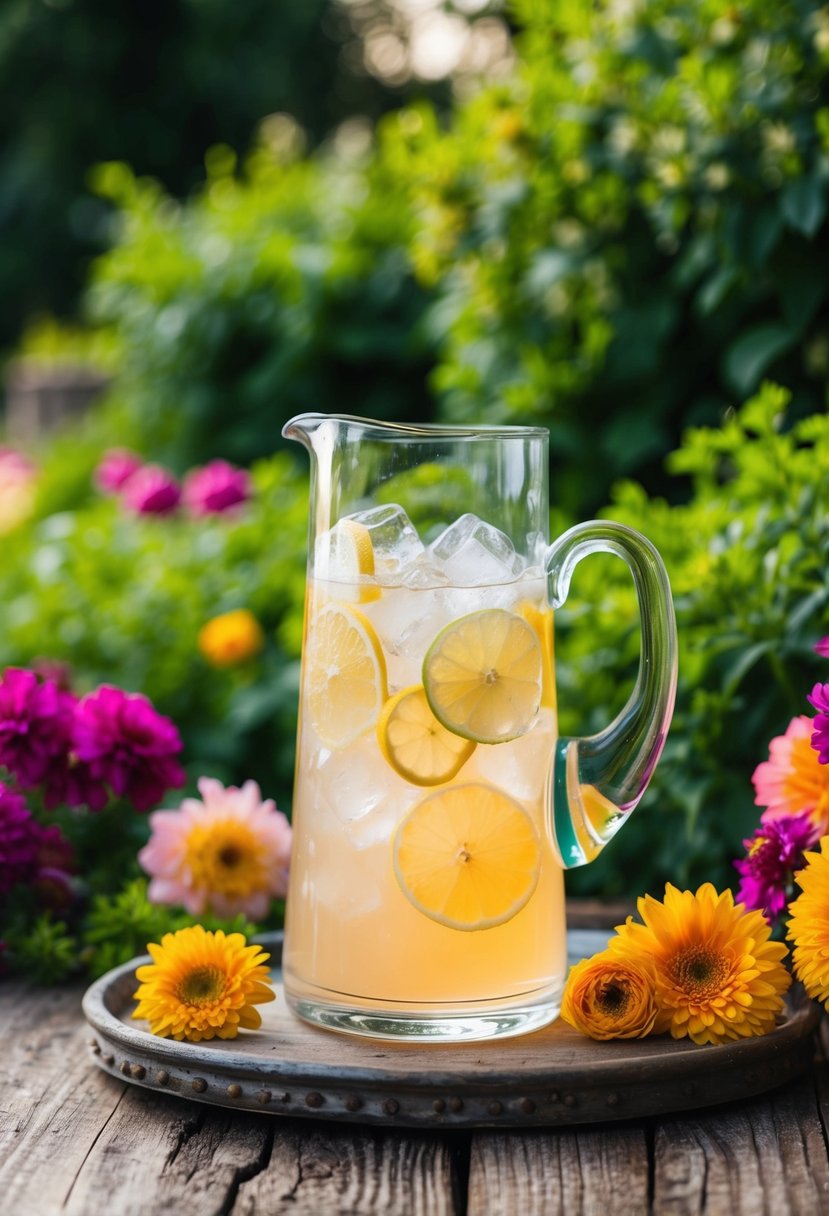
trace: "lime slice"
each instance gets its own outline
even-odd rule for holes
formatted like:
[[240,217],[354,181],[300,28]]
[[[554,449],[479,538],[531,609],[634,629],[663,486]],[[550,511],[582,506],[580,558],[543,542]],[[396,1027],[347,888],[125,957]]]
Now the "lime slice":
[[410,783],[421,786],[435,786],[450,780],[458,773],[475,749],[476,743],[461,738],[440,724],[430,709],[422,685],[414,685],[399,692],[386,703],[377,723],[377,736],[384,757],[391,767]]
[[346,747],[374,724],[387,697],[386,667],[381,645],[371,624],[359,610],[331,602],[312,620],[309,632],[309,645],[306,704],[313,727],[325,745],[336,750]]
[[393,847],[394,872],[401,889],[413,905],[426,916],[447,928],[469,931],[492,928],[510,921],[529,901],[537,885],[540,868],[540,845],[533,821],[521,805],[497,789],[483,783],[470,783],[435,792],[418,803],[406,816],[396,831]]
[[431,709],[438,721],[455,734],[476,742],[493,744],[508,741],[525,733],[531,726],[539,708],[542,684],[542,652],[535,630],[522,616],[502,609],[487,609],[460,618],[441,631],[427,652],[423,664],[423,686]]

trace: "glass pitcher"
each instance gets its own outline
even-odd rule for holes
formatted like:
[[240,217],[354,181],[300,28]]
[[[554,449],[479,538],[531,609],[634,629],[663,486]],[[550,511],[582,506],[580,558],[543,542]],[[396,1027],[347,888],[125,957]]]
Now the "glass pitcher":
[[[644,536],[609,520],[579,524],[549,545],[548,432],[543,428],[398,425],[345,416],[310,414],[293,418],[282,431],[311,452],[311,513],[293,821],[294,843],[283,961],[286,998],[298,1016],[329,1029],[393,1039],[455,1041],[512,1035],[539,1028],[557,1016],[567,968],[563,870],[593,859],[634,810],[658,761],[673,710],[676,680],[676,633],[669,583],[661,558]],[[584,555],[600,551],[614,552],[628,563],[638,592],[642,640],[638,679],[627,705],[606,729],[586,739],[557,735],[552,613],[566,597],[572,571]]]

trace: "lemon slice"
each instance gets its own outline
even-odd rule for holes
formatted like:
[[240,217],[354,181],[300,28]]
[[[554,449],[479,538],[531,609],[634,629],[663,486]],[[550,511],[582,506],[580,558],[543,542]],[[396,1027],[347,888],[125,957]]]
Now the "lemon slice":
[[542,681],[542,657],[540,644],[534,628],[520,615],[501,609],[487,609],[462,617],[441,631],[427,652],[423,664],[423,685],[432,712],[447,729],[467,739],[490,744],[508,741],[525,733],[531,726],[540,705]]
[[307,706],[313,727],[326,747],[337,750],[346,747],[374,724],[387,696],[386,666],[380,642],[370,622],[357,610],[338,603],[331,603],[322,609],[310,625],[310,643]]
[[541,647],[542,661],[542,676],[541,707],[555,709],[556,705],[556,692],[554,670],[553,616],[552,608],[547,607],[543,608],[531,601],[526,601],[519,606],[519,612],[535,631]]
[[410,902],[427,917],[449,928],[471,931],[494,927],[506,923],[527,904],[537,885],[540,867],[540,844],[532,820],[520,804],[490,785],[475,783],[451,787],[428,795],[409,812],[398,828],[394,840],[393,864],[397,881]]
[[330,597],[355,603],[368,603],[381,597],[380,587],[364,581],[375,576],[375,557],[369,530],[359,522],[348,518],[343,518],[336,523],[332,529],[318,538],[315,550],[314,571],[316,578],[327,582]]
[[421,685],[415,685],[404,689],[388,700],[377,722],[377,735],[382,754],[391,767],[409,782],[421,786],[432,786],[442,784],[455,776],[477,747],[475,743],[461,738],[441,725],[432,713]]

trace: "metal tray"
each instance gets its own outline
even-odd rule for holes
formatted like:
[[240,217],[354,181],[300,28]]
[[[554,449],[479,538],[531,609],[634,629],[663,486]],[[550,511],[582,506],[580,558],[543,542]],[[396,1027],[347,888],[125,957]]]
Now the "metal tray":
[[[532,1034],[494,1041],[452,1045],[397,1043],[336,1034],[307,1025],[292,1015],[280,993],[281,934],[259,939],[269,951],[278,993],[276,1002],[261,1007],[263,1029],[231,1040],[194,1044],[157,1038],[132,1018],[135,968],[150,959],[141,957],[106,974],[88,989],[82,1007],[95,1036],[90,1045],[95,1062],[100,1068],[135,1085],[205,1103],[266,1113],[389,1126],[443,1128],[546,1126],[608,1121],[691,1109],[746,1098],[776,1086],[805,1071],[812,1063],[819,1010],[812,1002],[792,1000],[778,1029],[766,1036],[713,1047],[659,1037],[636,1041],[592,1042],[560,1021]],[[570,931],[567,944],[572,962],[604,948],[609,932]]]

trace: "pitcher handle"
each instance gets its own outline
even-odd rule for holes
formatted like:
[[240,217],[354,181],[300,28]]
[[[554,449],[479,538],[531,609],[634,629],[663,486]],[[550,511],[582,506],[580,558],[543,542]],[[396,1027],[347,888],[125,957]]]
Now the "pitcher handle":
[[675,617],[667,572],[655,547],[637,531],[612,521],[587,521],[568,530],[548,548],[545,559],[550,604],[557,609],[566,600],[573,571],[586,555],[605,551],[620,556],[630,568],[637,592],[641,626],[641,652],[637,679],[631,696],[619,715],[601,732],[586,738],[558,738],[553,758],[550,795],[552,832],[562,865],[567,869],[590,862],[616,833],[639,802],[661,754],[673,712],[677,677],[677,650]]

